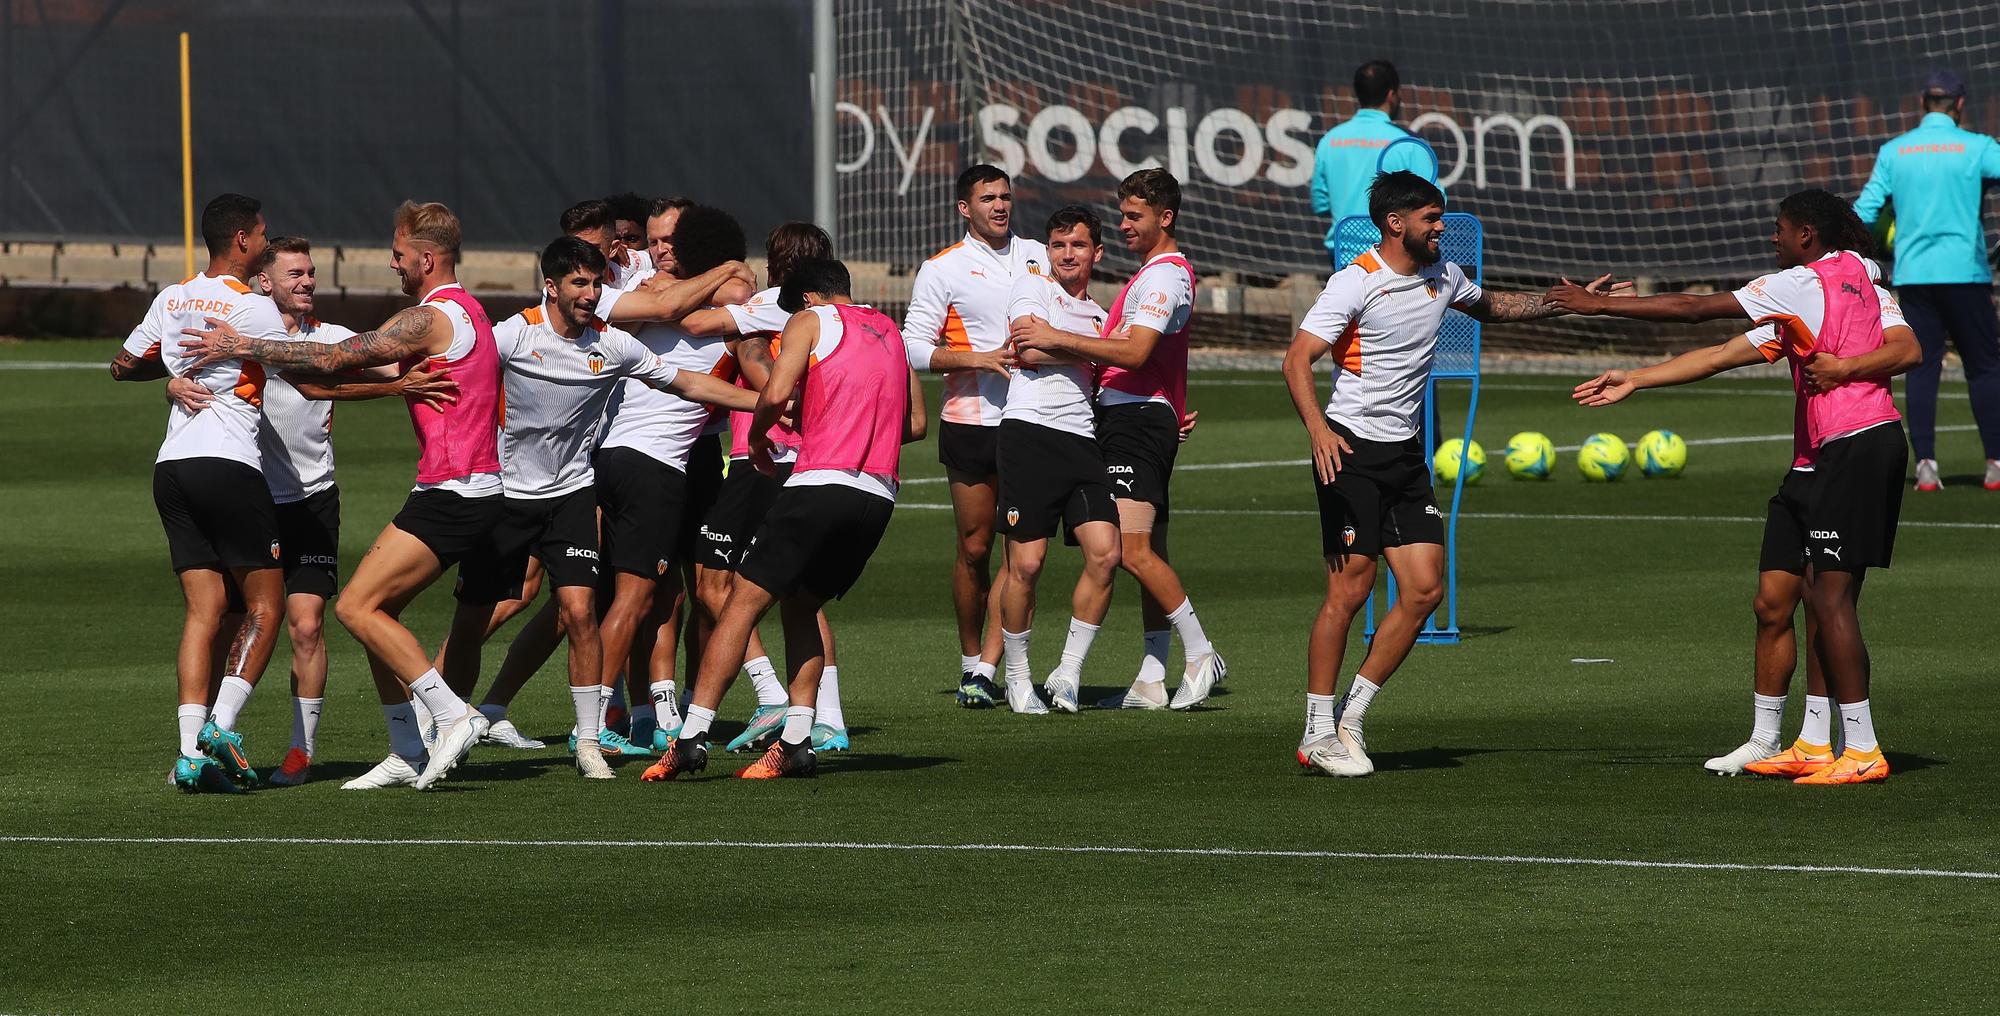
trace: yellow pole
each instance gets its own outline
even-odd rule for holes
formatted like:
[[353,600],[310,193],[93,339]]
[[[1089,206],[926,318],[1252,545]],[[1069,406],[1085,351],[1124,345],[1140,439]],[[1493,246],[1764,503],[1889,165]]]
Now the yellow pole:
[[190,80],[189,34],[183,31],[179,37],[181,135],[185,265],[184,276],[192,277],[195,273],[194,217],[192,166]]

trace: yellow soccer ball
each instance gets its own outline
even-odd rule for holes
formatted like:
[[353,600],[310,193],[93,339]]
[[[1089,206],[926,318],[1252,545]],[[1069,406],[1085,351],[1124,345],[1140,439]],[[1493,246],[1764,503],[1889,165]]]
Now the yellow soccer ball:
[[1477,484],[1483,473],[1486,461],[1486,455],[1481,445],[1475,441],[1467,445],[1462,439],[1454,438],[1443,443],[1437,450],[1433,459],[1434,472],[1440,483],[1454,483],[1462,467],[1465,471],[1465,484]]
[[1596,482],[1609,482],[1620,479],[1631,460],[1629,449],[1618,435],[1607,433],[1599,433],[1593,435],[1584,442],[1577,455],[1578,469],[1586,480]]
[[1553,443],[1545,434],[1538,432],[1522,432],[1513,436],[1504,450],[1504,461],[1510,475],[1518,479],[1548,479],[1555,461],[1555,449]]
[[1676,476],[1686,467],[1688,453],[1686,442],[1678,435],[1668,430],[1654,430],[1645,434],[1636,445],[1635,457],[1641,474],[1649,478]]

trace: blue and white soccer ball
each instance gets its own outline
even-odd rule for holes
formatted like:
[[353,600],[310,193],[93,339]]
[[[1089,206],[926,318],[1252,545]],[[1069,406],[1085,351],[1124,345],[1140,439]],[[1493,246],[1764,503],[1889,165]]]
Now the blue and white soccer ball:
[[1635,456],[1641,474],[1647,478],[1670,477],[1678,475],[1686,467],[1688,451],[1686,443],[1680,436],[1670,430],[1653,430],[1644,435],[1636,445]]

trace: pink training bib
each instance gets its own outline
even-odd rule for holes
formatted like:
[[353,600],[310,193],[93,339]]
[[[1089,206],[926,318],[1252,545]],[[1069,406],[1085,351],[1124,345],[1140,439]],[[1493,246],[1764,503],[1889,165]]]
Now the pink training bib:
[[1819,448],[1826,440],[1901,418],[1886,378],[1857,378],[1824,393],[1807,388],[1801,368],[1817,351],[1840,357],[1854,357],[1879,349],[1883,342],[1880,301],[1865,264],[1853,252],[1843,251],[1835,257],[1817,261],[1809,266],[1821,279],[1825,313],[1818,335],[1807,334],[1793,322],[1779,322],[1779,329],[1796,328],[1782,345],[1792,368],[1796,398],[1794,442],[1794,468],[1813,465]]
[[890,318],[875,309],[848,304],[836,304],[843,334],[832,352],[808,369],[800,403],[801,446],[794,473],[823,469],[850,470],[899,480],[898,463],[909,407],[907,354],[898,328]]
[[432,484],[479,474],[499,472],[498,435],[504,404],[500,367],[491,321],[481,305],[461,287],[454,286],[437,291],[427,303],[453,303],[467,312],[476,334],[472,350],[459,360],[417,356],[402,362],[405,371],[427,361],[446,365],[457,388],[457,401],[438,410],[421,407],[415,399],[407,401],[419,448],[417,483]]
[[[1162,336],[1148,360],[1135,370],[1110,365],[1102,368],[1099,377],[1100,386],[1146,398],[1163,397],[1174,407],[1177,420],[1185,416],[1188,358],[1192,319],[1191,314],[1188,323],[1174,333]],[[1122,327],[1126,302],[1139,274],[1134,274],[1109,310],[1103,334],[1110,337]],[[1197,281],[1192,265],[1181,255],[1176,253],[1160,258],[1162,262],[1177,265],[1188,273],[1191,291]]]

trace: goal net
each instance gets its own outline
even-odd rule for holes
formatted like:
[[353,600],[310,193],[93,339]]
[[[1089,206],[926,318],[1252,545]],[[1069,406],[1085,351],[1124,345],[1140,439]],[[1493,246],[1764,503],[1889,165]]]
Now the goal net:
[[[2000,20],[1921,2],[1646,0],[1616,4],[1447,0],[1425,4],[1088,0],[842,0],[839,8],[839,237],[845,256],[903,271],[962,232],[952,208],[952,177],[969,161],[992,161],[1015,174],[1017,228],[1032,232],[1053,208],[1075,201],[1109,212],[1117,179],[1140,166],[1165,165],[1185,187],[1179,238],[1204,276],[1203,341],[1281,343],[1326,276],[1325,221],[1312,214],[1309,193],[1314,147],[1321,134],[1353,113],[1352,71],[1367,59],[1392,59],[1403,80],[1401,120],[1434,147],[1451,206],[1485,222],[1488,281],[1500,287],[1542,288],[1560,277],[1610,271],[1660,289],[1735,283],[1770,269],[1769,224],[1781,196],[1812,185],[1852,198],[1866,180],[1879,145],[1916,124],[1920,83],[1935,69],[1952,69],[1970,83],[1968,128],[2000,131]],[[1488,332],[1488,348],[1566,354],[1644,342],[1686,343],[1687,329],[1636,333],[1631,326],[1562,319]],[[1103,275],[1130,271],[1130,259],[1114,242]]]

